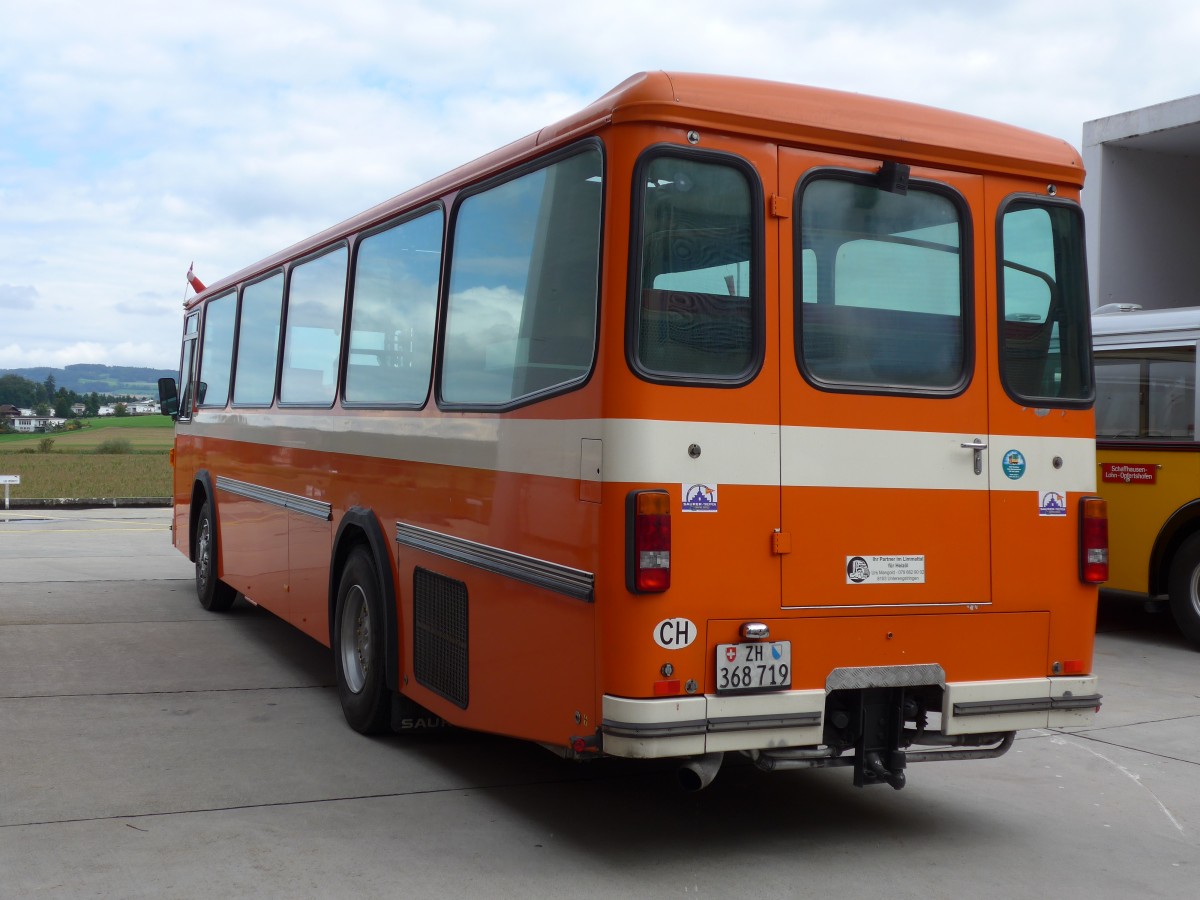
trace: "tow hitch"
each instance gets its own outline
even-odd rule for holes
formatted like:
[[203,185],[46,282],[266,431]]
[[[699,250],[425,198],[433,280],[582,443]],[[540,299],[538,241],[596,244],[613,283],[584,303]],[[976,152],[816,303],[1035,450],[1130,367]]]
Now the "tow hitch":
[[[857,716],[859,737],[855,744],[854,771],[854,784],[858,787],[886,783],[898,791],[905,786],[905,753],[900,749],[904,723],[903,719],[904,701],[901,689],[865,689],[853,696],[858,702]],[[854,717],[853,705],[845,712]]]

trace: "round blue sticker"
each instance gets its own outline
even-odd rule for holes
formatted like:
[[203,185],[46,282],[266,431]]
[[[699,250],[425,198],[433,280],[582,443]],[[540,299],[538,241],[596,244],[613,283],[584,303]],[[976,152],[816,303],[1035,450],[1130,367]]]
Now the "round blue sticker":
[[1003,458],[1003,468],[1006,475],[1009,479],[1016,480],[1021,478],[1025,472],[1026,468],[1026,459],[1020,451],[1014,449],[1006,452]]

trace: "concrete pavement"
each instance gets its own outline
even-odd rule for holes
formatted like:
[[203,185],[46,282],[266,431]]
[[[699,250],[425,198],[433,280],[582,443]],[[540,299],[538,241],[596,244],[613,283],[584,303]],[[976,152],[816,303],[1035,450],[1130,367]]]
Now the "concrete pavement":
[[578,767],[522,742],[456,732],[368,740],[347,729],[332,691],[329,652],[268,614],[241,603],[225,616],[205,613],[195,601],[190,565],[169,544],[167,510],[0,511],[0,897],[661,897],[665,896],[828,897],[1191,897],[1200,895],[1200,655],[1176,635],[1168,620],[1130,605],[1104,604],[1097,662],[1106,702],[1095,728],[1077,733],[1028,732],[999,760],[913,765],[905,791],[853,789],[847,770],[763,774],[745,765],[727,765],[708,791],[682,796],[668,768],[609,761]]

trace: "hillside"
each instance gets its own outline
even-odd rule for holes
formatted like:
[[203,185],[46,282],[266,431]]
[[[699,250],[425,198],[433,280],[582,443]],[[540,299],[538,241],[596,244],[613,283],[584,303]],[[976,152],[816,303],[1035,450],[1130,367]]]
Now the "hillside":
[[74,364],[63,368],[41,367],[10,369],[0,369],[0,375],[13,374],[39,384],[44,382],[49,375],[54,377],[56,387],[65,388],[80,394],[95,392],[102,394],[135,395],[157,396],[157,380],[161,377],[169,377],[176,374],[172,371],[145,367],[111,366],[96,364]]

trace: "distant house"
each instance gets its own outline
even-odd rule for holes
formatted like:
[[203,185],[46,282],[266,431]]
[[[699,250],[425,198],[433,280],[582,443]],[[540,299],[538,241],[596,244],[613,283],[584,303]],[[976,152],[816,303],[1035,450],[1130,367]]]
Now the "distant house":
[[0,421],[4,421],[16,418],[22,414],[22,411],[14,405],[10,404],[0,404]]
[[82,416],[86,412],[86,408],[85,404],[81,403],[76,403],[71,406],[71,410],[74,415],[78,416]]
[[11,423],[15,431],[25,433],[45,432],[64,424],[68,420],[64,418],[49,416],[22,415],[12,419]]

